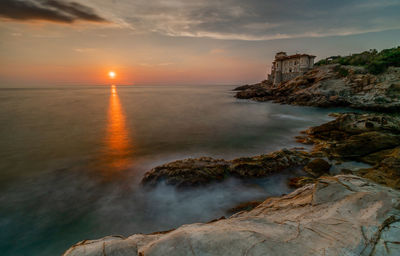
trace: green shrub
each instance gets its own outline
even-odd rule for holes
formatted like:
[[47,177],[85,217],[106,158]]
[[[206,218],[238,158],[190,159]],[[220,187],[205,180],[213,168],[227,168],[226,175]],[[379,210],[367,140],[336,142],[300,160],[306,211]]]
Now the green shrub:
[[345,68],[339,65],[334,67],[334,71],[337,72],[340,77],[346,77],[349,73],[349,71]]
[[384,72],[387,68],[387,64],[385,62],[381,61],[373,61],[373,62],[368,64],[367,66],[367,70],[369,73],[374,74],[376,75]]

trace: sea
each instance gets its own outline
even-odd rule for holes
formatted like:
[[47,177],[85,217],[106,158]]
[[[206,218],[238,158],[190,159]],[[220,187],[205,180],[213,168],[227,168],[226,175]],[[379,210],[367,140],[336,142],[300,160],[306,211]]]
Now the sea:
[[0,254],[4,256],[31,255],[61,255],[73,244],[86,239],[96,239],[109,235],[127,236],[137,233],[148,233],[176,228],[181,225],[196,222],[206,222],[223,216],[229,217],[229,209],[240,203],[253,200],[262,200],[270,196],[278,196],[292,191],[287,185],[287,178],[301,174],[301,170],[294,170],[261,179],[244,181],[233,178],[203,187],[182,190],[163,184],[151,189],[144,188],[140,183],[144,173],[159,165],[175,160],[205,156],[228,159],[263,154],[284,148],[305,147],[296,142],[294,137],[307,128],[332,120],[328,113],[343,111],[343,109],[326,109],[285,105],[236,99],[232,90],[235,86],[231,85],[127,86],[110,85],[104,86],[75,86],[64,86],[15,88],[0,88]]

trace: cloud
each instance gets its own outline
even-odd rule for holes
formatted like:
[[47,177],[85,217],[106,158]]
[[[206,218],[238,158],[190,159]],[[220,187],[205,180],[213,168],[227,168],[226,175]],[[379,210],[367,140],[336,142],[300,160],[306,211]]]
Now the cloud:
[[267,40],[304,37],[319,37],[339,35],[347,35],[394,29],[399,29],[398,16],[400,12],[400,2],[396,0],[337,0],[333,1],[311,0],[246,0],[208,0],[198,1],[176,0],[138,0],[134,1],[126,0],[117,0],[113,1],[105,0],[90,1],[103,11],[113,13],[109,16],[114,22],[131,29],[137,33],[155,33],[175,37],[202,37],[229,40]]
[[60,0],[0,0],[0,16],[7,19],[24,21],[29,20],[38,20],[65,23],[72,23],[79,20],[83,21],[98,22],[108,22],[97,14],[96,14],[92,8],[76,2],[68,2]]

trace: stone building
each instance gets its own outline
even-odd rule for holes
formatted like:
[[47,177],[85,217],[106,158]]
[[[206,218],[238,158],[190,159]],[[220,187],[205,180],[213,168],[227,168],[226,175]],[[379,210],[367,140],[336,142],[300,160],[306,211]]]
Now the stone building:
[[275,59],[272,65],[271,72],[268,76],[268,80],[275,85],[289,80],[301,75],[313,68],[314,64],[314,60],[315,56],[306,54],[287,55],[286,52],[279,52],[275,55]]

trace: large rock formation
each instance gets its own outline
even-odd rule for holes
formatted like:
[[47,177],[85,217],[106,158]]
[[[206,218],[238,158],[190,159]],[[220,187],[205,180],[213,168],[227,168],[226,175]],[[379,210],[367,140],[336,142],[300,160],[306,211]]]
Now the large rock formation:
[[341,176],[319,178],[315,184],[306,185],[290,194],[279,198],[269,198],[253,210],[236,214],[227,219],[222,219],[208,223],[199,223],[181,226],[175,230],[146,235],[138,234],[127,237],[106,237],[98,240],[84,241],[78,243],[65,252],[64,256],[84,256],[105,255],[109,256],[140,255],[144,256],[161,255],[227,255],[231,256],[240,255],[353,255],[400,255],[400,192],[390,188],[373,183],[366,179],[350,175],[339,175]]
[[400,109],[400,68],[392,67],[382,74],[378,75],[374,75],[367,73],[363,68],[357,67],[333,65],[325,65],[314,69],[303,75],[281,84],[273,85],[269,81],[264,81],[258,84],[244,86],[236,88],[237,92],[236,97],[244,99],[251,99],[259,101],[271,101],[288,104],[325,107],[349,106],[355,108],[377,110],[394,111]]

